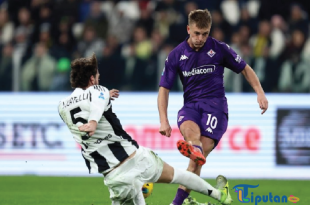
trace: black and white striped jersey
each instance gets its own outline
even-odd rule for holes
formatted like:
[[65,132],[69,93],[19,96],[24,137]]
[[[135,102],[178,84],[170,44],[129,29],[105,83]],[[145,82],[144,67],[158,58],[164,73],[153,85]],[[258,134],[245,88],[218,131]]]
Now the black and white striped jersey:
[[[134,152],[138,147],[137,142],[130,137],[123,129],[118,118],[113,112],[108,88],[98,85],[94,85],[84,90],[80,88],[76,88],[70,96],[60,101],[58,108],[59,114],[68,127],[72,134],[74,139],[82,146],[82,155],[84,158],[90,173],[103,173],[108,172]],[[97,121],[97,128],[94,134],[90,137],[87,133],[79,131],[78,127],[83,124],[87,123],[92,120]]]

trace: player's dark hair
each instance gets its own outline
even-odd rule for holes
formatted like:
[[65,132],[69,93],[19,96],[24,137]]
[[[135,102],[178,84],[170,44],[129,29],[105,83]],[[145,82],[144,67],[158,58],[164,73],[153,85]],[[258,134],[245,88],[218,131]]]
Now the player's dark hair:
[[97,66],[97,59],[95,54],[94,53],[91,57],[87,58],[80,58],[76,59],[71,62],[71,72],[70,79],[71,87],[73,88],[77,88],[77,87],[81,88],[85,88],[88,86],[89,80],[91,76],[96,76],[98,67]]
[[200,29],[204,28],[208,28],[212,23],[212,17],[208,9],[200,10],[199,8],[198,10],[194,10],[189,13],[188,18],[188,24],[190,25],[194,23],[195,23],[198,28]]

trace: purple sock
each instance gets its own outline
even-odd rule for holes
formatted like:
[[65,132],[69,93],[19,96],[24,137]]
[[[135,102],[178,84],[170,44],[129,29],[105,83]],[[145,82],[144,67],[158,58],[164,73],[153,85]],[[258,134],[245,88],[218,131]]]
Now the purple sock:
[[176,205],[182,205],[183,202],[188,196],[190,194],[182,189],[178,188],[177,193],[174,200],[173,199],[173,204]]
[[195,147],[199,149],[200,149],[201,153],[203,153],[202,148],[203,147],[196,145],[192,145]]

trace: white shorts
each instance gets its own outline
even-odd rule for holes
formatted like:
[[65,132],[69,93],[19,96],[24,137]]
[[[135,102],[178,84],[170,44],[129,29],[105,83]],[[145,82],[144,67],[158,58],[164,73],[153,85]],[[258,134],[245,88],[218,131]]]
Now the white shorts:
[[126,161],[118,167],[110,172],[104,179],[105,184],[109,189],[111,201],[118,201],[123,202],[132,200],[138,196],[138,195],[142,196],[142,187],[144,183],[151,182],[157,182],[162,173],[163,167],[163,162],[154,152],[147,148],[140,146],[133,158]]

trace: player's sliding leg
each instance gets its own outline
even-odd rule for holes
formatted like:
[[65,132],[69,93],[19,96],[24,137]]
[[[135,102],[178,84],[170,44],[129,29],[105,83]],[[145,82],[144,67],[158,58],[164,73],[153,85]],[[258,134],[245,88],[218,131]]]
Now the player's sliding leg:
[[222,185],[224,182],[226,186],[221,189],[217,189],[212,186],[207,182],[202,179],[198,176],[188,171],[181,170],[177,169],[175,169],[166,163],[164,163],[164,165],[162,173],[158,181],[157,182],[161,183],[165,183],[180,184],[192,190],[203,194],[211,197],[219,201],[223,204],[225,205],[229,205],[232,201],[228,191],[228,182],[226,179],[221,181]]

